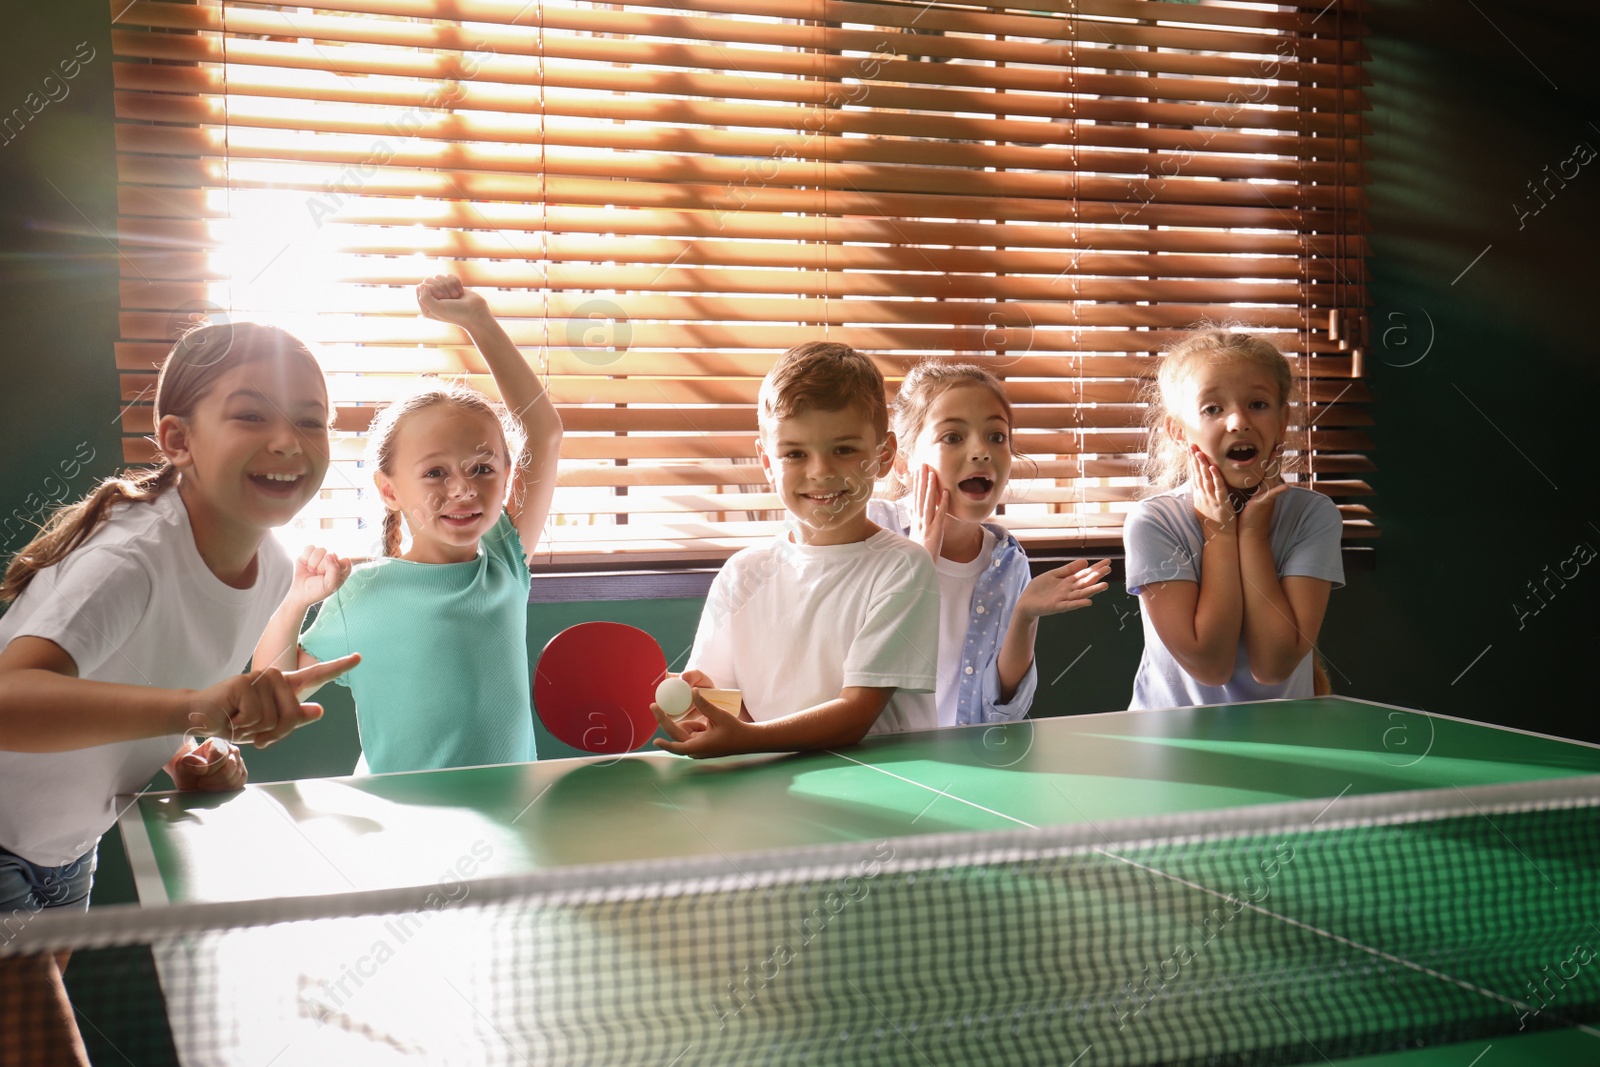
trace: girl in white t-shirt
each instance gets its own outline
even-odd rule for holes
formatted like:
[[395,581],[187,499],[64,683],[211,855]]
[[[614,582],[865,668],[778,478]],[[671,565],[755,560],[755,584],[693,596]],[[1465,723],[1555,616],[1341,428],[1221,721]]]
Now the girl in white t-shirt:
[[1282,457],[1289,420],[1292,374],[1289,362],[1267,339],[1245,333],[1209,328],[1188,335],[1164,355],[1150,398],[1150,444],[1147,464],[1155,489],[1130,512],[1125,528],[1128,591],[1140,597],[1145,644],[1130,706],[1139,709],[1311,696],[1319,688],[1313,651],[1332,587],[1342,584],[1341,515],[1328,496],[1284,482]]
[[[328,462],[328,402],[321,370],[304,344],[277,328],[241,323],[197,328],[173,346],[157,379],[154,413],[159,464],[106,480],[83,500],[60,509],[13,559],[0,582],[0,601],[10,605],[0,622],[0,916],[13,917],[51,907],[86,908],[98,838],[116,821],[115,795],[141,791],[164,768],[179,789],[227,790],[242,786],[246,771],[234,742],[266,746],[322,713],[299,698],[356,663],[355,655],[299,672],[239,672],[291,580],[293,565],[266,532],[289,521],[319,490]],[[25,1041],[64,1057],[82,1054],[64,994],[41,1002],[37,990],[59,991],[65,955],[6,961],[0,969],[0,1001],[26,996],[41,1009],[36,1032],[7,1031],[0,1039],[0,1062]]]
[[1088,606],[1093,595],[1107,588],[1108,560],[1090,564],[1080,559],[1033,577],[1023,547],[1002,526],[988,521],[1003,500],[1012,465],[1012,409],[1000,381],[982,366],[926,361],[911,369],[891,406],[892,425],[901,447],[888,495],[899,504],[893,517],[878,511],[873,517],[922,543],[934,558],[942,596],[936,699],[940,726],[1011,721],[1026,716],[1036,691],[1035,642],[1039,618]]

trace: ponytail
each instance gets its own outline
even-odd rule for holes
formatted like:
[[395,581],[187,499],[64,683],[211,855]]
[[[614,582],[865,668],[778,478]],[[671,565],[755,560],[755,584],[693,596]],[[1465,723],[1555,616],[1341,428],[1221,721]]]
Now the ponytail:
[[177,469],[164,459],[158,465],[102,480],[84,499],[59,509],[48,519],[34,538],[14,556],[0,581],[0,603],[11,603],[27,588],[38,572],[58,563],[79,546],[109,517],[112,508],[121,503],[150,503],[177,482]]
[[383,521],[383,555],[387,557],[399,557],[401,548],[402,526],[399,510],[386,509]]

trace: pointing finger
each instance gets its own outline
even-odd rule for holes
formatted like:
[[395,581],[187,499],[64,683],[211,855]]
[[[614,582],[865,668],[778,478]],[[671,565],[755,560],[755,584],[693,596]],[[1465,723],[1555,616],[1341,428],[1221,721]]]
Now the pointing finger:
[[324,684],[342,675],[359,663],[361,659],[360,653],[353,653],[337,659],[321,662],[294,671],[284,672],[283,676],[289,683],[296,695],[301,698],[309,695]]

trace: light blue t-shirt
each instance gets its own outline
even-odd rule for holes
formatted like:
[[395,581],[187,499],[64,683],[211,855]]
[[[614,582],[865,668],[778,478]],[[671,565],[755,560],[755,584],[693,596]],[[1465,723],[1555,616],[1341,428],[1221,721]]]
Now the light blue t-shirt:
[[[1287,681],[1276,685],[1259,684],[1252,676],[1242,635],[1231,680],[1223,686],[1204,686],[1187,673],[1162,643],[1147,611],[1141,613],[1145,642],[1129,710],[1231,703],[1278,698],[1296,698],[1313,696],[1313,656],[1308,653]],[[1130,513],[1124,528],[1128,593],[1137,595],[1145,584],[1172,581],[1199,582],[1203,532],[1193,508],[1191,488],[1188,483],[1140,502]],[[1336,506],[1327,496],[1307,488],[1291,486],[1274,501],[1269,537],[1278,577],[1303,576],[1329,581],[1336,589],[1344,584],[1340,543],[1343,522]]]
[[535,759],[526,628],[530,576],[519,537],[509,517],[504,514],[481,542],[477,559],[460,563],[429,564],[388,557],[356,568],[347,581],[326,603],[301,640],[302,647],[322,662],[359,651],[363,662],[338,680],[353,691],[364,761],[372,773],[511,763]]

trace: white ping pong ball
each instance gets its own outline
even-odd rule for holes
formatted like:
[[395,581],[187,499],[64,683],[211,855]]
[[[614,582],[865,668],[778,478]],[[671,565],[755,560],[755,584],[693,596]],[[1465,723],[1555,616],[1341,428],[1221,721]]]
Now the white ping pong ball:
[[663,680],[656,688],[656,702],[665,714],[675,718],[682,716],[688,711],[692,703],[692,690],[689,684],[680,677],[672,676]]

